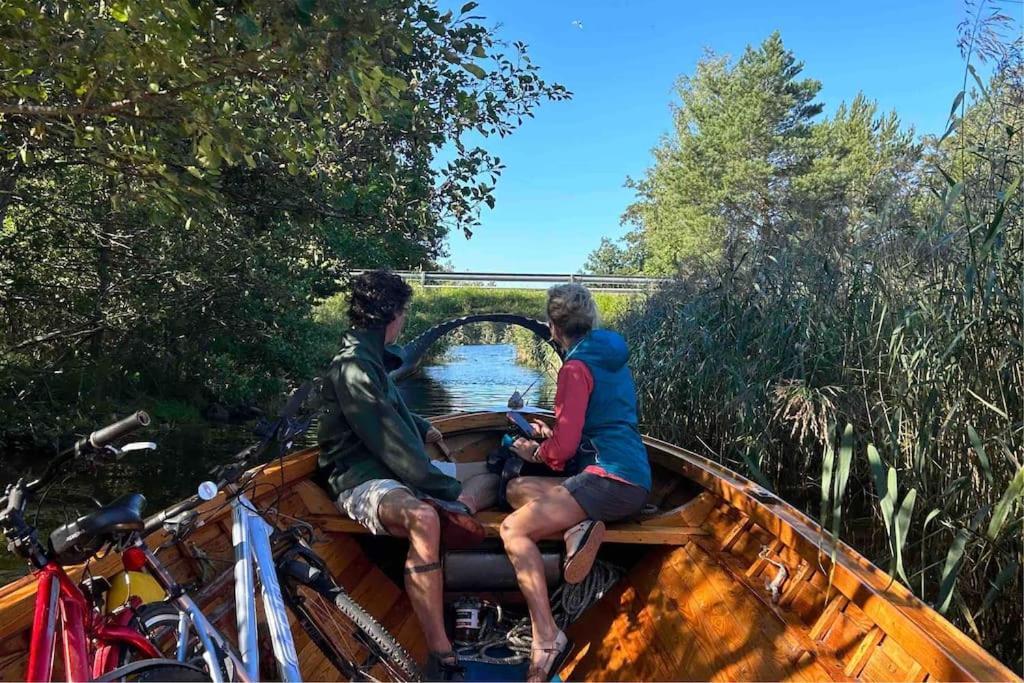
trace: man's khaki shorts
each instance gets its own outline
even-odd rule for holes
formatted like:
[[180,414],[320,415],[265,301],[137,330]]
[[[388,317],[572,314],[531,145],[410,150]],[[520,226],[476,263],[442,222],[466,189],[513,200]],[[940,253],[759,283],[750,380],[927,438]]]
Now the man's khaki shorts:
[[341,511],[370,530],[375,535],[388,535],[389,533],[379,518],[379,506],[384,497],[393,491],[400,490],[406,490],[410,495],[414,495],[411,489],[398,481],[391,479],[374,479],[365,482],[353,488],[342,492],[338,497],[336,504]]

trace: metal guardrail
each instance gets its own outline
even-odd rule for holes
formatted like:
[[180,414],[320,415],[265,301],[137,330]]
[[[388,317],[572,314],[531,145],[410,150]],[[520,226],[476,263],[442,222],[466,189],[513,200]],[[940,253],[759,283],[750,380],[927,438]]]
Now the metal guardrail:
[[[671,281],[671,279],[639,276],[619,276],[571,273],[517,273],[469,272],[406,271],[394,271],[406,281],[418,283],[427,287],[452,286],[467,283],[512,283],[555,284],[570,282],[584,284],[598,291],[605,289],[618,292],[644,292]],[[357,275],[365,271],[351,271],[351,275]]]

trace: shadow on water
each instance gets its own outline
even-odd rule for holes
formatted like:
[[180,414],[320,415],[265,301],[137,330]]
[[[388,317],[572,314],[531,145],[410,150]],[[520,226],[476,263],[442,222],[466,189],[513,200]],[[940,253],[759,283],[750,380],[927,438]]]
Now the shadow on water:
[[[40,538],[45,538],[50,530],[94,509],[93,499],[106,503],[121,495],[141,491],[147,498],[147,513],[155,512],[195,492],[199,483],[210,478],[212,469],[255,440],[251,425],[214,425],[204,424],[170,426],[138,433],[137,439],[157,442],[157,451],[129,454],[115,464],[88,471],[72,468],[63,482],[59,481],[41,501],[35,523],[36,505],[30,506],[28,520],[40,529]],[[550,408],[554,393],[554,377],[549,373],[516,364],[514,348],[510,345],[454,346],[440,362],[423,367],[420,373],[399,385],[409,409],[427,416],[505,404],[513,391],[522,391],[535,382],[526,397],[529,404]],[[46,463],[56,453],[36,450],[17,450],[0,457],[0,486],[15,481],[18,477],[41,473]],[[0,542],[0,586],[25,572],[25,562],[7,552],[6,543]],[[307,443],[316,443],[314,430]]]

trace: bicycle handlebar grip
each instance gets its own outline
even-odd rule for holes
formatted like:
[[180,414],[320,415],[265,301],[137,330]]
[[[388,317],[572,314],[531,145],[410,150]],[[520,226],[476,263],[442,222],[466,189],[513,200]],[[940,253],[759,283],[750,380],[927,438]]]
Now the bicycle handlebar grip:
[[150,425],[151,419],[146,412],[140,410],[133,414],[105,427],[91,433],[87,440],[93,448],[101,448],[107,444],[142,427]]

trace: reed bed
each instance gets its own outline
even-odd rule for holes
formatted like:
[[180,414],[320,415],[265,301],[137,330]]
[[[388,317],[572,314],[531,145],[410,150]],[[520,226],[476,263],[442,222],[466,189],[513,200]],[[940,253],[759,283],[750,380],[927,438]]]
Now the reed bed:
[[690,448],[744,472],[811,513],[1018,671],[1022,668],[1022,508],[1024,444],[1024,345],[1024,236],[1021,195],[1023,90],[1018,71],[996,86],[976,92],[979,102],[968,110],[958,96],[946,141],[934,141],[915,190],[885,216],[857,223],[792,227],[787,233],[754,244],[727,262],[698,266],[620,319],[617,326],[629,338],[646,432]]

